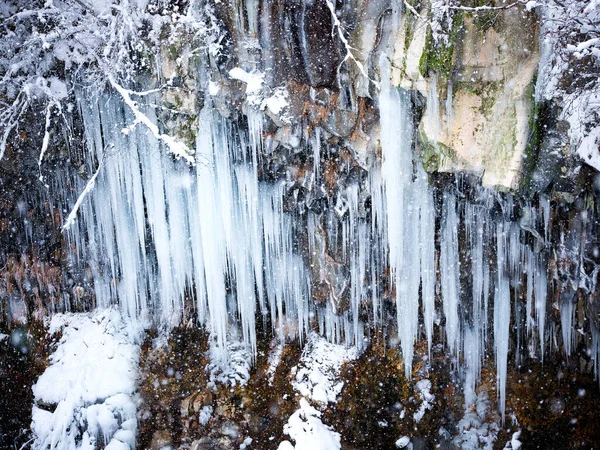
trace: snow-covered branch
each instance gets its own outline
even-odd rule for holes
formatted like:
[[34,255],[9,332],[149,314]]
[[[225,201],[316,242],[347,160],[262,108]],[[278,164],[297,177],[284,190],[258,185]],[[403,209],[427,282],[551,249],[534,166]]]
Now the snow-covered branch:
[[325,0],[326,3],[331,13],[333,26],[332,33],[335,33],[335,29],[337,29],[337,33],[340,40],[344,46],[346,50],[346,54],[344,58],[343,62],[350,60],[354,62],[360,72],[363,76],[377,87],[380,85],[374,80],[369,77],[362,63],[358,60],[357,60],[352,51],[357,50],[352,47],[343,32],[342,25],[336,14],[334,5],[331,0]]
[[76,220],[77,214],[82,202],[89,192],[91,192],[95,185],[95,181],[102,167],[103,164],[101,160],[96,171],[89,180],[85,188],[79,196],[75,204],[62,227],[62,231],[64,232],[68,230]]
[[183,143],[166,134],[160,133],[158,126],[147,117],[139,108],[137,104],[131,97],[135,92],[124,88],[116,81],[113,75],[109,73],[108,78],[111,85],[120,95],[133,113],[135,117],[134,125],[139,123],[145,125],[155,138],[166,144],[172,154],[177,158],[183,158],[187,160],[189,164],[194,165],[195,163],[193,152]]
[[38,167],[40,174],[39,180],[43,182],[43,178],[41,174],[41,168],[44,156],[47,150],[49,143],[50,136],[51,114],[53,108],[61,109],[60,104],[56,100],[52,100],[46,107],[46,113],[45,122],[44,135],[42,145],[38,162]]
[[450,5],[449,8],[455,10],[470,12],[479,12],[500,11],[509,9],[520,5],[535,4],[535,1],[521,1],[517,0],[517,1],[499,6],[483,6],[471,7],[459,5]]

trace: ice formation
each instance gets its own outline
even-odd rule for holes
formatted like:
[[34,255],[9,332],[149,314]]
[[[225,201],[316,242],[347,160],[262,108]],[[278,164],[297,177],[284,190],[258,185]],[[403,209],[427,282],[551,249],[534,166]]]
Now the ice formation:
[[[208,94],[199,115],[192,166],[172,157],[161,134],[128,125],[142,116],[153,124],[159,121],[151,102],[138,101],[134,112],[124,96],[80,88],[76,94],[86,133],[86,172],[94,175],[87,184],[78,179],[78,191],[86,194],[77,201],[77,216],[65,219],[65,231],[73,249],[72,264],[89,269],[99,308],[118,304],[126,317],[151,319],[166,329],[179,323],[186,310],[193,309],[200,325],[210,333],[212,358],[222,365],[210,369],[214,376],[242,383],[246,376],[226,368],[243,346],[246,355],[238,361],[244,372],[257,350],[257,320],[269,325],[281,343],[297,337],[303,344],[314,328],[331,342],[362,347],[372,327],[380,326],[386,313],[384,298],[388,293],[395,305],[398,339],[403,355],[405,376],[411,377],[415,340],[425,338],[430,349],[434,338],[434,323],[442,324],[441,336],[463,377],[466,405],[477,403],[476,388],[487,349],[494,347],[500,409],[503,415],[509,351],[514,350],[516,360],[522,356],[520,346],[510,349],[511,320],[519,336],[537,336],[528,353],[543,360],[547,345],[545,317],[548,288],[549,200],[542,195],[528,207],[528,221],[516,217],[510,194],[498,194],[480,187],[466,194],[460,177],[436,194],[414,149],[413,105],[410,92],[390,84],[390,55],[381,55],[378,69],[381,76],[375,100],[379,106],[381,157],[370,163],[368,178],[370,212],[360,214],[359,184],[350,182],[339,190],[335,207],[323,212],[323,221],[312,211],[290,211],[284,202],[292,183],[290,174],[275,181],[263,176],[262,157],[271,150],[263,137],[264,114],[286,114],[289,94],[281,88],[268,91],[269,72],[237,67],[228,72],[232,81],[245,84],[245,113],[237,122],[221,117]],[[324,244],[315,237],[317,229],[325,226],[330,246],[339,248],[349,272],[347,279],[330,279],[325,267],[315,275],[306,255],[324,255]],[[304,181],[311,186],[322,174],[320,163],[324,145],[318,128],[307,139],[313,174]],[[565,352],[572,350],[573,302],[564,300],[559,303]],[[331,290],[348,299],[347,305],[333,297],[319,303],[312,300],[316,283],[340,284]],[[250,8],[244,27],[253,35],[258,26],[258,11]],[[210,94],[217,95],[220,87],[212,80],[201,80]],[[522,293],[527,302],[524,313],[510,301]],[[390,287],[386,294],[379,278],[389,268]],[[436,89],[430,89],[429,102],[437,108],[440,104]],[[307,226],[307,244],[298,237],[297,226]],[[437,297],[441,298],[441,311],[435,311]],[[64,185],[53,186],[65,196]]]

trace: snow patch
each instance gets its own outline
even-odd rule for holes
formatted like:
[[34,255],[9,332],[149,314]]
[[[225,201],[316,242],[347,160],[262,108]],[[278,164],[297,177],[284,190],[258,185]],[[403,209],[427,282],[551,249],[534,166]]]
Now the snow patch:
[[455,445],[462,449],[467,450],[478,449],[493,450],[499,429],[497,423],[493,422],[489,423],[485,422],[487,416],[490,409],[490,401],[487,392],[483,391],[477,397],[475,407],[469,407],[465,412],[465,414],[458,424],[459,435],[455,437],[453,441]]
[[32,428],[34,436],[33,449],[74,449],[91,448],[103,444],[112,449],[135,449],[135,438],[137,429],[135,397],[141,328],[137,323],[129,322],[115,309],[106,309],[87,314],[57,314],[50,320],[49,334],[63,332],[57,348],[50,358],[50,365],[40,377],[33,388],[35,402],[32,413]]
[[414,388],[417,395],[421,400],[422,402],[417,411],[413,415],[416,422],[419,423],[425,414],[427,410],[431,410],[433,407],[433,403],[435,396],[430,392],[432,385],[430,380],[424,379],[416,383]]
[[210,405],[204,405],[198,414],[198,420],[201,425],[204,426],[208,423],[212,416],[213,411],[213,407]]
[[325,405],[330,402],[335,402],[344,385],[343,381],[339,381],[339,370],[344,362],[358,359],[359,352],[356,347],[347,348],[343,346],[330,343],[324,338],[313,332],[309,334],[300,362],[297,368],[295,379],[293,386],[301,395],[320,404]]
[[263,90],[265,74],[257,71],[247,72],[239,67],[235,67],[229,71],[229,76],[233,79],[238,80],[246,84],[246,95],[248,104],[260,108],[263,101],[262,90]]
[[[235,67],[229,71],[230,78],[241,81],[246,84],[246,102],[251,106],[261,111],[267,110],[272,114],[284,122],[289,123],[292,119],[286,115],[285,112],[289,106],[289,93],[285,87],[275,87],[272,91],[265,85],[265,74],[261,72],[257,71],[248,72],[238,67]],[[215,95],[218,91],[214,94],[210,91],[211,95]]]
[[309,404],[307,398],[317,403],[320,408],[324,408],[330,402],[335,402],[343,387],[343,381],[339,381],[339,372],[343,363],[358,358],[359,352],[357,347],[346,348],[341,345],[332,344],[315,332],[311,332],[307,337],[307,341],[298,366],[292,369],[295,379],[292,384],[295,390],[301,394],[300,407],[289,419],[284,428],[284,433],[296,442],[295,447],[290,441],[282,441],[277,450],[339,450],[341,446],[340,434],[321,422],[321,412]]
[[341,449],[341,441],[340,434],[336,432],[330,427],[324,424],[321,420],[321,412],[312,407],[305,398],[300,399],[300,409],[295,412],[284,426],[284,433],[290,436],[290,438],[296,442],[295,446],[288,441],[282,441],[278,447],[278,450],[337,450]]
[[238,341],[228,342],[226,351],[223,351],[213,340],[209,353],[210,362],[207,367],[210,379],[208,386],[215,390],[217,383],[233,387],[237,385],[242,386],[246,385],[250,377],[251,361],[251,356],[245,345]]
[[409,445],[410,441],[410,438],[407,436],[403,436],[395,442],[395,446],[398,448],[405,448]]
[[283,351],[283,344],[280,343],[273,346],[269,353],[268,360],[268,364],[269,366],[266,373],[267,374],[269,386],[272,386],[277,368],[281,360],[282,355]]
[[519,439],[519,438],[521,434],[521,430],[518,431],[512,434],[511,440],[505,445],[504,449],[513,450],[517,450],[521,448],[522,447],[522,443]]

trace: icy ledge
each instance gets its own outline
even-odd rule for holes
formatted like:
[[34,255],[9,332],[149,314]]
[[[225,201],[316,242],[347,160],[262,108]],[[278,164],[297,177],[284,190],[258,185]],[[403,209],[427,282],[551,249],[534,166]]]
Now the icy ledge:
[[137,371],[139,355],[139,340],[143,328],[122,317],[120,312],[114,309],[106,309],[87,314],[59,314],[54,316],[49,325],[49,334],[62,333],[59,344],[50,358],[50,365],[41,376],[33,388],[35,402],[32,413],[33,449],[93,449],[100,445],[109,450],[126,450],[135,448],[135,438],[137,429],[136,408]]

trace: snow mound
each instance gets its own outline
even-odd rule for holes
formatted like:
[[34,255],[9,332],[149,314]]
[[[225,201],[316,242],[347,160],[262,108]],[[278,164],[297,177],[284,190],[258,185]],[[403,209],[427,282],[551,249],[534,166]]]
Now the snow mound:
[[63,332],[58,346],[50,358],[50,365],[40,377],[33,388],[35,402],[32,413],[33,449],[86,449],[104,445],[107,449],[134,449],[137,427],[135,398],[141,327],[125,320],[116,309],[106,309],[87,314],[57,314],[50,320],[49,334]]
[[324,424],[321,420],[321,412],[311,406],[303,397],[300,401],[300,409],[295,412],[290,418],[284,428],[284,433],[288,435],[296,442],[295,446],[288,441],[282,441],[278,447],[278,450],[337,450],[341,449],[341,441],[340,434],[336,432],[330,427]]
[[237,385],[242,386],[246,385],[250,378],[251,360],[251,355],[244,343],[237,341],[228,342],[226,351],[223,351],[217,344],[213,342],[209,351],[210,362],[207,367],[210,379],[208,386],[215,389],[217,383],[233,387]]
[[296,442],[295,446],[287,440],[280,443],[277,450],[341,450],[341,441],[340,434],[321,421],[321,412],[309,404],[308,398],[323,408],[330,402],[336,402],[344,384],[339,378],[339,372],[343,363],[358,358],[359,352],[357,347],[346,348],[343,346],[330,343],[313,331],[309,335],[298,366],[291,370],[295,375],[295,380],[291,382],[295,390],[302,395],[300,402],[300,408],[290,416],[288,422],[284,427],[284,433]]
[[339,371],[344,362],[358,359],[359,352],[356,347],[347,348],[343,346],[330,343],[324,338],[313,332],[309,334],[300,362],[296,369],[295,381],[292,383],[295,390],[305,397],[322,405],[335,402],[343,387],[343,381],[339,381]]

